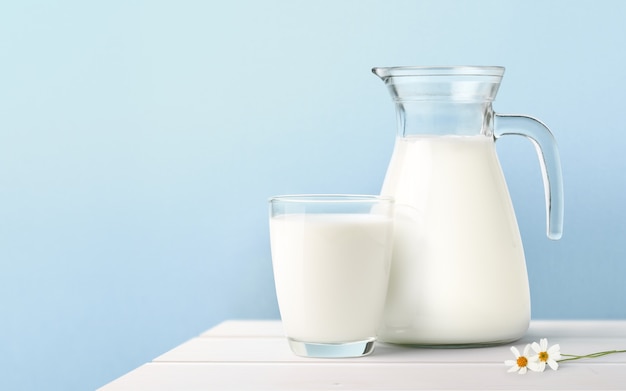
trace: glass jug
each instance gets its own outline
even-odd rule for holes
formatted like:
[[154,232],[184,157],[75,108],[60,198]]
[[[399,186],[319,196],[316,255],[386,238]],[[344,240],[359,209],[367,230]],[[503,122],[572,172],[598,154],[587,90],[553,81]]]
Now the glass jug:
[[378,335],[381,340],[392,343],[443,346],[487,345],[514,341],[526,333],[530,319],[530,295],[524,253],[515,214],[495,148],[495,140],[505,135],[522,135],[535,144],[541,162],[546,198],[548,238],[561,238],[563,215],[563,192],[559,154],[553,135],[545,125],[529,116],[496,114],[491,107],[504,73],[504,67],[390,67],[371,70],[386,83],[395,104],[397,116],[397,138],[381,192],[396,198],[396,219],[394,249],[385,316]]

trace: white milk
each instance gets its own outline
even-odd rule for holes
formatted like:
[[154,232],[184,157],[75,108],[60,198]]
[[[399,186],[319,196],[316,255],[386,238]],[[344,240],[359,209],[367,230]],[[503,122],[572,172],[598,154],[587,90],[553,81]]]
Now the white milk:
[[493,139],[483,136],[412,136],[398,138],[381,194],[394,196],[396,200],[395,241],[384,324],[380,332],[380,339],[389,342],[436,345],[441,344],[465,344],[503,342],[520,338],[527,330],[530,314],[530,297],[522,243],[505,181],[496,154]]
[[384,216],[363,214],[288,214],[270,218],[271,247],[276,289],[282,319],[286,334],[293,339],[306,342],[321,342],[328,343],[365,340],[376,336],[385,300],[388,280],[393,220]]

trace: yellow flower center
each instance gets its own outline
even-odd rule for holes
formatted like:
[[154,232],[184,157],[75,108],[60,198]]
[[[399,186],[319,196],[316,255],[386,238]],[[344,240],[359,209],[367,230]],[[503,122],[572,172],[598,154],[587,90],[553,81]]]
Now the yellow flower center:
[[521,368],[522,367],[526,367],[528,363],[527,357],[521,356],[517,358],[517,366]]
[[549,357],[548,353],[544,351],[545,352],[540,352],[538,356],[540,360],[540,361],[545,362],[547,361]]

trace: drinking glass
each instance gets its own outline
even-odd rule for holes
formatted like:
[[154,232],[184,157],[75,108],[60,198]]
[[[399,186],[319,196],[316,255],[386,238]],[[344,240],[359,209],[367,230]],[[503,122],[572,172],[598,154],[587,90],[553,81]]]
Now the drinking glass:
[[315,195],[285,195],[270,198],[270,235],[272,259],[276,290],[282,322],[290,348],[297,355],[309,357],[356,357],[370,354],[373,350],[384,307],[389,277],[392,247],[394,201],[391,197],[368,195],[344,195],[319,194]]

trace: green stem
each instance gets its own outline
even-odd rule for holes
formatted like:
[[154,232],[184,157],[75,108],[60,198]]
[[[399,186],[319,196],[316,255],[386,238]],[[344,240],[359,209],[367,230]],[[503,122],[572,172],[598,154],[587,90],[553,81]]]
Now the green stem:
[[626,353],[626,350],[611,350],[609,351],[605,351],[593,353],[585,355],[579,355],[561,354],[562,357],[568,357],[557,361],[560,362],[569,361],[587,358],[594,358],[603,356],[616,353]]

